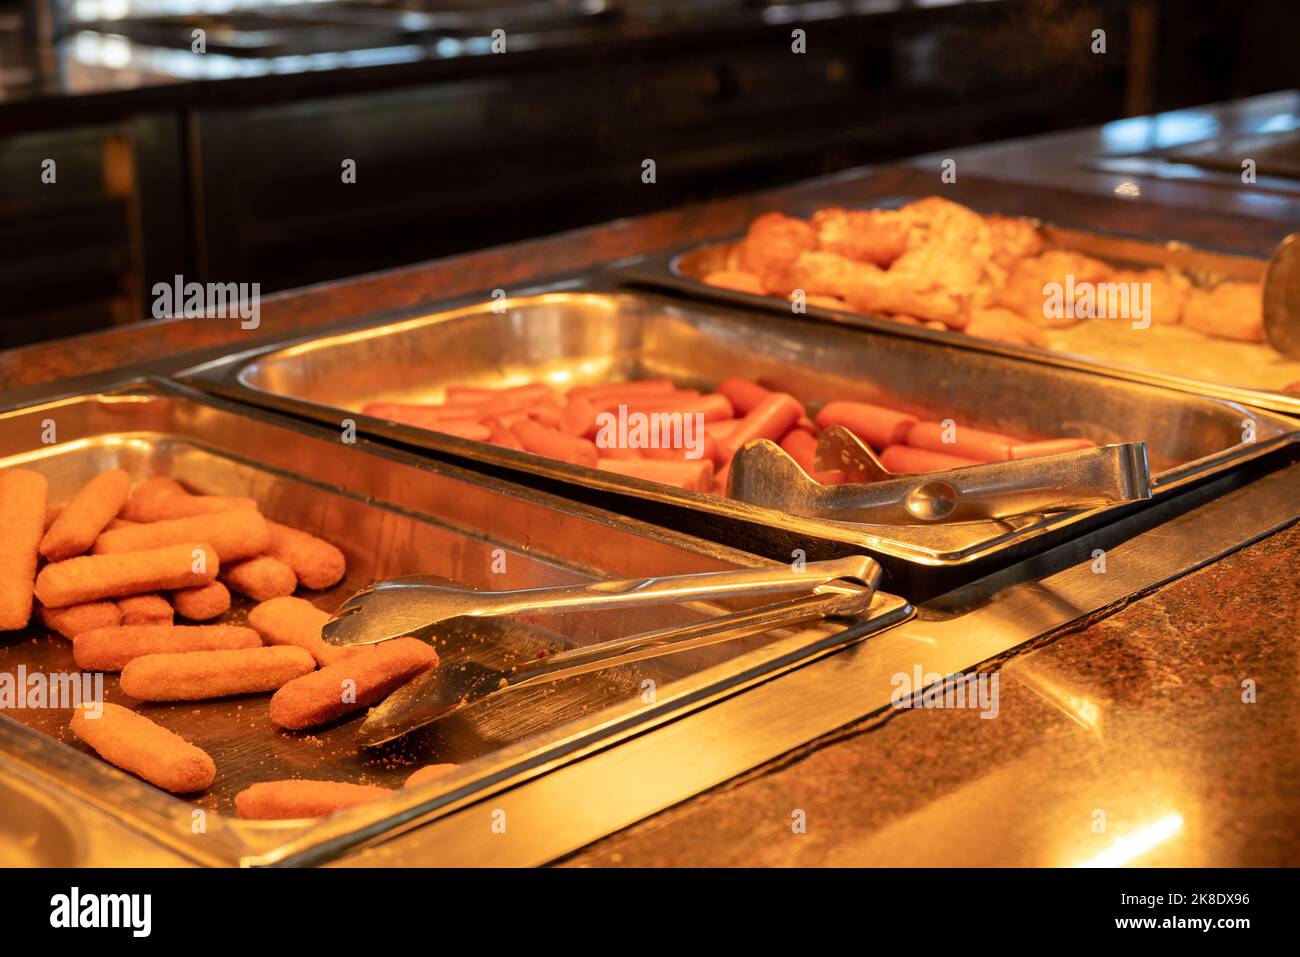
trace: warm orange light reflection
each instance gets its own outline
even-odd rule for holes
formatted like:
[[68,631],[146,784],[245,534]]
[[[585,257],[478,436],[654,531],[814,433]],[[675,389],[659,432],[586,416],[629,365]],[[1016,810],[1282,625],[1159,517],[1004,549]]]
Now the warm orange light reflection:
[[1166,841],[1181,830],[1184,822],[1181,814],[1173,813],[1142,827],[1130,834],[1116,839],[1110,847],[1093,857],[1074,866],[1083,868],[1119,867],[1129,863]]

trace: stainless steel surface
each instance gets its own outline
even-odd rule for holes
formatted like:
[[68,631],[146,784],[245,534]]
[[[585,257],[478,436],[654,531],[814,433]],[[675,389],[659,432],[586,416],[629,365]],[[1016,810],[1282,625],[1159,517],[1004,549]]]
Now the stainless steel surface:
[[1300,360],[1300,234],[1292,233],[1281,242],[1270,259],[1264,279],[1263,300],[1264,329],[1270,345],[1281,354]]
[[879,567],[871,558],[857,556],[799,566],[744,569],[732,571],[605,581],[582,585],[496,591],[476,591],[421,575],[374,583],[348,598],[321,630],[325,640],[336,645],[372,644],[408,635],[437,638],[444,627],[459,620],[642,607],[684,601],[713,600],[811,590],[841,577],[878,583]]
[[[539,661],[506,668],[492,668],[471,661],[456,669],[433,669],[401,687],[369,713],[356,735],[359,746],[375,748],[481,701],[488,708],[511,692],[630,663],[647,660],[822,619],[834,615],[858,615],[867,611],[874,599],[875,587],[820,592],[751,610],[721,615],[696,623],[660,629],[637,635],[564,651]],[[876,565],[874,578],[879,581],[879,569]]]
[[[897,674],[950,676],[996,670],[1019,645],[1049,635],[1081,617],[1096,616],[1294,522],[1300,500],[1300,463],[1258,479],[1245,488],[1230,489],[1227,475],[1215,480],[1195,508],[1174,515],[1168,502],[919,607],[916,619],[792,673],[546,777],[339,861],[338,866],[366,867],[420,864],[479,867],[537,865],[551,862],[603,836],[679,803],[683,794],[700,792],[734,778],[773,756],[786,753],[855,722],[865,731],[864,719],[889,718]],[[486,838],[484,822],[492,812],[511,821],[509,834]],[[1079,721],[1094,718],[1085,699],[1061,702]],[[1098,575],[1092,552],[1099,547],[1106,552],[1108,573]],[[556,808],[571,807],[575,795],[582,795],[582,814],[556,814]],[[1088,857],[1080,848],[1060,848],[1066,861]],[[920,760],[944,760],[940,753]],[[1078,833],[1091,836],[1085,822]]]
[[[1142,330],[1112,319],[1092,318],[1062,329],[1045,329],[1050,348],[1011,345],[944,330],[904,326],[880,318],[808,306],[807,316],[883,331],[892,327],[899,335],[982,350],[993,354],[1031,358],[1062,368],[1102,370],[1112,375],[1295,415],[1300,413],[1300,394],[1283,391],[1287,385],[1300,380],[1300,363],[1279,355],[1265,344],[1216,339],[1177,325],[1153,323]],[[1148,239],[1041,225],[1045,248],[1077,251],[1126,268],[1175,268],[1200,285],[1212,285],[1224,280],[1262,282],[1266,265],[1263,259]],[[703,284],[702,277],[726,263],[738,238],[732,238],[645,257],[620,270],[630,280],[656,287],[674,289],[711,300],[742,303],[790,315],[790,304],[782,299],[749,295]],[[880,206],[894,206],[918,197],[881,199]]]
[[[729,492],[741,501],[798,515],[842,522],[936,523],[1005,518],[1127,503],[1151,498],[1145,443],[1120,444],[1037,458],[936,471],[921,475],[881,477],[869,482],[850,481],[840,485],[824,485],[810,477],[796,461],[773,441],[753,441],[737,452],[729,474]],[[856,443],[867,456],[858,460],[879,463],[866,445]],[[817,456],[822,461],[822,443]]]
[[[276,731],[262,698],[136,707],[211,753],[219,769],[217,784],[193,803],[169,796],[91,757],[67,730],[68,711],[26,708],[0,716],[0,763],[16,765],[66,800],[113,814],[157,844],[191,861],[213,864],[320,861],[397,826],[439,815],[459,801],[492,792],[705,703],[763,680],[908,616],[907,603],[880,593],[871,607],[871,622],[821,623],[757,636],[519,692],[493,708],[467,709],[429,734],[404,738],[401,746],[363,753],[354,745],[355,718],[299,735]],[[317,602],[327,609],[365,582],[421,570],[475,586],[534,587],[672,571],[691,573],[762,564],[761,560],[483,477],[373,446],[350,447],[325,430],[292,424],[162,383],[71,397],[0,413],[0,467],[37,468],[49,477],[53,502],[67,499],[93,471],[120,466],[134,476],[168,473],[200,492],[252,495],[272,518],[312,530],[342,547],[350,563],[347,579]],[[563,635],[522,619],[476,623],[447,636],[439,651],[446,668],[496,655],[517,659],[692,621],[719,609],[692,604],[566,616]],[[413,768],[433,760],[462,766],[442,781],[316,822],[268,823],[239,821],[230,816],[233,794],[254,781],[303,776],[399,786]],[[0,669],[76,673],[68,642],[35,628],[3,636]],[[108,701],[124,700],[111,677],[104,684]],[[206,833],[194,833],[194,808],[204,810]],[[57,444],[41,444],[50,420],[57,426]]]
[[528,482],[786,561],[799,549],[810,559],[865,552],[882,561],[887,589],[918,599],[1066,537],[1099,520],[1096,512],[933,526],[850,525],[803,518],[710,494],[686,491],[368,417],[358,411],[369,401],[438,402],[448,384],[504,386],[539,380],[561,385],[667,376],[682,385],[707,388],[729,376],[744,375],[815,405],[835,398],[882,403],[925,419],[953,418],[961,424],[1029,438],[1083,437],[1099,444],[1146,441],[1154,475],[1153,498],[1164,498],[1197,481],[1278,451],[1296,440],[1295,423],[1229,402],[1200,398],[1158,386],[1040,362],[1037,356],[998,355],[961,336],[933,342],[887,322],[854,327],[653,294],[595,288],[486,303],[478,299],[440,312],[238,354],[180,374],[207,390],[338,426],[352,420],[361,432],[508,475],[529,474]]

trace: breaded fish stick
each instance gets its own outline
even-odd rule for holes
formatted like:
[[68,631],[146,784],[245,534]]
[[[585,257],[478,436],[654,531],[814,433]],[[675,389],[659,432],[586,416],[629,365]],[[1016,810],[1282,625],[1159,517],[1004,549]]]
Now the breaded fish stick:
[[265,521],[258,511],[247,509],[235,509],[223,512],[144,524],[103,532],[95,542],[93,552],[98,555],[137,551],[196,541],[210,544],[222,562],[231,562],[253,557],[266,551],[269,544],[269,533]]
[[328,644],[321,637],[322,627],[332,616],[303,599],[294,597],[277,597],[261,603],[249,612],[248,623],[268,644],[294,646],[307,650],[323,668],[352,655],[367,653],[374,649],[370,646],[343,647]]
[[429,765],[419,769],[410,775],[403,784],[407,788],[413,787],[455,771],[460,766],[451,762]]
[[330,781],[282,780],[254,784],[235,795],[237,815],[244,820],[271,820],[320,817],[390,795],[394,791],[382,787]]
[[273,598],[292,595],[297,585],[297,577],[289,565],[273,557],[263,555],[254,558],[227,565],[223,572],[223,577],[229,588],[256,601],[265,601]]
[[48,503],[48,482],[43,474],[30,470],[12,469],[0,473],[0,631],[22,629],[30,622],[33,604],[33,582],[36,577],[39,544],[42,538]]
[[120,599],[117,604],[121,612],[121,624],[127,625],[144,624],[173,624],[174,611],[170,603],[159,594],[145,594]]
[[204,790],[212,784],[216,774],[216,765],[207,753],[145,717],[119,705],[102,703],[103,714],[96,718],[92,709],[100,706],[82,705],[75,710],[71,722],[71,731],[112,765],[135,774],[158,787],[174,793],[190,793]]
[[176,613],[187,619],[197,621],[207,621],[224,614],[231,607],[231,598],[229,590],[220,582],[212,582],[198,587],[178,590],[171,593],[171,600]]
[[247,649],[199,651],[143,655],[128,662],[121,672],[119,683],[122,691],[133,698],[149,701],[194,701],[275,690],[291,680],[315,670],[316,662],[305,650],[291,647],[252,647]]
[[40,552],[48,561],[61,561],[87,552],[100,534],[117,515],[126,501],[131,480],[124,470],[116,469],[97,474],[84,485],[60,513],[40,542]]
[[378,702],[419,673],[437,666],[439,658],[433,648],[416,638],[404,637],[377,644],[369,653],[352,656],[287,683],[273,695],[270,705],[271,720],[279,727],[298,730],[325,723]]
[[83,556],[47,565],[36,578],[35,593],[45,606],[56,608],[98,600],[203,585],[214,580],[221,566],[217,555],[209,545],[192,542],[172,546],[118,554]]
[[133,499],[128,518],[138,523],[148,523],[244,509],[257,510],[258,506],[255,500],[247,497],[195,495],[182,489],[168,491],[164,490],[149,496],[138,502]]
[[122,613],[117,604],[111,601],[99,601],[74,605],[59,609],[50,609],[42,605],[38,607],[38,616],[45,626],[69,639],[73,639],[81,633],[99,628],[112,627],[121,624]]
[[297,577],[299,583],[312,590],[322,590],[332,587],[342,579],[346,570],[346,562],[343,553],[331,543],[301,530],[268,520],[267,524],[270,535],[270,543],[266,553],[290,566]]
[[221,625],[192,626],[156,625],[134,625],[100,628],[82,633],[74,639],[73,650],[76,664],[85,671],[121,671],[130,661],[142,656],[220,650],[234,650],[260,647],[261,642],[256,632],[243,626]]

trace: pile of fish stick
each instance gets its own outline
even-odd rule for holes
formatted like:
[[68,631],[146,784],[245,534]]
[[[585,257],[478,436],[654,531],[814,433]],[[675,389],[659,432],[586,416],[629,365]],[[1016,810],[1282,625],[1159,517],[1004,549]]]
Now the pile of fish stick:
[[[980,429],[922,420],[917,416],[878,404],[844,400],[825,402],[811,418],[805,404],[792,395],[741,377],[730,377],[708,392],[678,387],[667,377],[573,387],[562,393],[545,382],[498,388],[449,386],[441,403],[368,402],[361,411],[378,418],[694,491],[727,495],[728,467],[736,451],[750,441],[764,438],[778,443],[812,477],[827,486],[844,482],[840,470],[817,470],[815,453],[819,431],[836,424],[847,428],[875,450],[888,471],[912,474],[1075,450],[1095,445],[1085,438],[1024,439]],[[635,439],[631,429],[608,428],[637,414],[651,418],[649,431],[658,441],[649,447]],[[694,442],[685,430],[671,431],[669,417],[700,416],[704,434]]]
[[[294,592],[327,590],[344,578],[347,562],[340,548],[312,534],[266,519],[252,498],[193,494],[171,477],[150,477],[132,488],[128,474],[119,468],[94,475],[68,502],[51,506],[46,475],[30,469],[0,471],[0,632],[26,628],[34,619],[72,643],[74,661],[83,671],[117,673],[121,692],[139,702],[201,701],[236,695],[269,694],[271,720],[283,730],[305,730],[370,706],[419,673],[439,664],[433,648],[411,637],[351,650],[328,645],[320,635],[328,614]],[[195,794],[211,787],[220,770],[209,754],[143,714],[117,704],[86,702],[74,710],[70,726],[73,734],[106,761],[172,793]],[[387,790],[340,782],[294,780],[261,782],[236,796],[237,813],[251,819],[318,816],[385,795]],[[245,626],[217,622],[232,606],[232,591],[255,602]],[[453,767],[435,764],[416,773],[416,784]]]

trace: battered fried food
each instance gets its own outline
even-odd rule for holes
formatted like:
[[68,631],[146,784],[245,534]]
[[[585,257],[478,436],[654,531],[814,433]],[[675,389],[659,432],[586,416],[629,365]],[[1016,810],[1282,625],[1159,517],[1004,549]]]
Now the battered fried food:
[[1185,325],[1210,336],[1246,342],[1264,342],[1266,337],[1263,329],[1262,288],[1258,283],[1231,281],[1220,284],[1208,293],[1202,290],[1192,290],[1184,304],[1182,317]]
[[[1018,262],[1011,268],[1005,284],[994,298],[993,304],[1006,308],[1039,325],[1055,327],[1072,325],[1087,317],[1076,307],[1086,288],[1110,281],[1112,270],[1107,264],[1082,254],[1059,250],[1049,250],[1038,256]],[[1047,316],[1044,311],[1050,297],[1044,288],[1051,284],[1057,284],[1064,290],[1067,284],[1067,277],[1072,277],[1071,283],[1075,290],[1074,303],[1063,302],[1063,316]]]
[[138,523],[148,523],[223,512],[240,509],[258,510],[257,502],[249,497],[194,495],[182,488],[178,490],[164,489],[139,501],[132,499],[132,507],[127,518]]
[[126,502],[131,480],[124,470],[116,469],[97,474],[84,485],[59,514],[40,543],[40,554],[50,561],[59,561],[85,553],[104,529],[116,516]]
[[174,610],[169,602],[159,594],[146,594],[121,599],[116,602],[121,612],[121,624],[129,625],[136,624],[172,624],[174,616]]
[[48,503],[48,482],[43,474],[30,470],[12,469],[0,473],[0,631],[22,629],[30,622],[33,605],[33,582],[36,577],[39,545],[43,536]]
[[[135,774],[158,787],[173,793],[194,793],[210,787],[216,776],[216,765],[207,753],[145,717],[116,704],[103,703],[99,705],[82,705],[75,710],[71,722],[71,731],[107,761],[117,767]],[[93,716],[100,707],[104,710],[98,718]]]
[[760,215],[752,222],[745,238],[740,245],[740,262],[743,270],[757,276],[764,289],[770,293],[785,295],[792,287],[788,272],[801,253],[815,249],[817,245],[817,236],[810,224],[774,211]]
[[235,805],[238,816],[245,820],[278,820],[322,817],[343,809],[352,807],[391,795],[393,790],[381,787],[329,781],[281,780],[254,784],[235,795]]
[[256,601],[264,601],[277,597],[292,595],[297,586],[297,578],[290,566],[275,558],[264,555],[226,566],[222,576],[229,588]]
[[1180,322],[1184,306],[1193,288],[1189,279],[1177,271],[1162,269],[1151,269],[1142,271],[1117,271],[1111,279],[1116,283],[1137,283],[1139,288],[1149,283],[1150,295],[1150,319],[1153,324],[1172,325]]
[[223,512],[143,524],[105,532],[96,540],[93,550],[95,556],[163,547],[183,542],[204,542],[210,544],[222,562],[233,562],[265,553],[270,543],[269,532],[265,520],[257,510],[234,509]]
[[73,639],[84,632],[99,628],[118,626],[121,622],[122,614],[116,602],[109,601],[100,601],[74,605],[58,609],[51,609],[42,605],[38,606],[38,616],[45,626],[69,639]]
[[438,656],[430,646],[415,638],[403,637],[375,645],[369,653],[352,656],[289,682],[279,689],[271,699],[270,710],[272,721],[279,727],[298,730],[326,723],[377,702],[418,674],[438,665]]
[[443,763],[424,766],[413,773],[404,781],[404,787],[409,788],[443,776],[456,770],[460,766],[453,763]]
[[235,650],[260,647],[261,641],[254,629],[241,626],[223,625],[183,626],[167,625],[125,625],[90,630],[77,635],[73,643],[74,660],[85,671],[119,672],[133,659],[147,655],[184,653],[220,650]]
[[312,590],[322,590],[332,587],[342,579],[346,571],[346,561],[342,551],[329,542],[307,532],[268,520],[267,525],[270,538],[267,554],[287,564],[293,571],[302,586]]
[[1038,326],[1016,313],[1001,307],[979,308],[972,308],[971,321],[963,331],[969,335],[1013,344],[1047,348],[1048,342],[1046,335]]
[[1010,270],[1019,260],[1036,256],[1042,251],[1042,237],[1036,225],[1025,219],[995,215],[985,215],[983,220],[989,229],[992,246],[992,261],[1004,270]]
[[749,272],[741,270],[717,270],[704,276],[702,281],[706,284],[713,286],[756,295],[764,295],[768,292],[758,277]]
[[198,651],[151,654],[134,658],[123,667],[119,680],[120,689],[132,698],[150,701],[194,701],[275,690],[291,680],[315,670],[316,664],[312,656],[300,648],[286,647],[251,647],[246,649]]
[[104,599],[204,585],[214,580],[220,568],[219,559],[211,547],[205,544],[192,542],[140,551],[78,557],[45,566],[36,577],[35,594],[46,607],[57,608]]
[[145,520],[136,517],[141,511],[145,502],[158,496],[175,494],[188,495],[188,491],[175,479],[164,476],[154,476],[144,480],[132,490],[121,512],[121,518],[131,521],[138,522]]
[[811,224],[816,233],[817,246],[820,250],[837,254],[852,260],[887,267],[907,250],[909,242],[909,219],[903,212],[886,210],[852,211],[833,207],[819,210],[811,217]]
[[177,614],[192,621],[207,621],[224,614],[231,607],[231,597],[229,591],[223,583],[214,581],[206,585],[193,588],[177,590],[171,593],[171,600]]
[[329,644],[321,638],[322,627],[332,616],[303,599],[294,597],[278,597],[261,603],[251,610],[248,616],[248,622],[268,644],[296,646],[309,652],[322,668],[352,655],[368,653],[372,646],[341,647]]
[[821,251],[808,251],[800,255],[790,270],[791,289],[802,289],[807,296],[826,296],[847,302],[849,290],[862,281],[862,273],[871,276],[884,274],[880,269],[868,263],[856,262],[837,253]]

